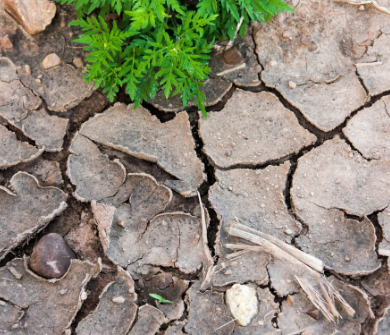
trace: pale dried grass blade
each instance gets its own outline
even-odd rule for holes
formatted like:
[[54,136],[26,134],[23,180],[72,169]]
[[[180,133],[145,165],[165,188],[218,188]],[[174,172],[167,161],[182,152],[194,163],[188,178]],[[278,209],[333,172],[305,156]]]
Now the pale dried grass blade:
[[337,2],[341,2],[350,4],[355,5],[371,5],[375,7],[379,10],[385,13],[390,15],[390,11],[389,9],[378,4],[378,2],[373,0],[360,1],[358,0],[334,0]]
[[324,278],[322,278],[322,285],[323,283],[326,287],[330,295],[339,301],[339,302],[343,308],[347,313],[349,316],[353,317],[355,313],[355,311],[345,300],[341,295],[333,286],[333,285]]

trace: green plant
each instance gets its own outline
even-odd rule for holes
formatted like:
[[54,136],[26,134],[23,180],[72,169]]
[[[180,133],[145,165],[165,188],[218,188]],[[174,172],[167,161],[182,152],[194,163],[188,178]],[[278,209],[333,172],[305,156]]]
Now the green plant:
[[155,299],[160,303],[162,304],[165,303],[171,303],[173,302],[169,300],[165,300],[164,298],[157,294],[152,294],[154,293],[148,295]]
[[[163,89],[166,97],[180,94],[184,107],[192,99],[197,103],[203,114],[207,116],[204,104],[205,95],[200,90],[210,71],[208,60],[215,39],[234,39],[237,27],[242,37],[250,21],[265,21],[282,11],[293,11],[283,0],[108,0],[55,0],[68,4],[73,3],[79,19],[71,24],[80,26],[83,32],[76,41],[85,44],[88,52],[85,78],[87,82],[95,82],[97,87],[102,87],[112,102],[120,87],[124,86],[137,107],[149,98],[153,98],[159,89]],[[103,17],[109,13],[115,13],[120,17],[115,21],[109,28]],[[87,16],[99,8],[98,19]]]

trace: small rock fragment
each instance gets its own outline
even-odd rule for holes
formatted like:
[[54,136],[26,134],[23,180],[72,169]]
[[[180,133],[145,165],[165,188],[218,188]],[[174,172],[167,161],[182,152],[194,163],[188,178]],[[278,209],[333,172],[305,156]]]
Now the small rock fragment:
[[24,67],[24,71],[25,69],[26,74],[31,75],[31,67],[29,65],[25,64]]
[[163,313],[154,307],[147,304],[139,308],[138,314],[138,318],[136,322],[131,330],[127,335],[154,335],[163,323],[167,321]]
[[14,276],[16,279],[20,280],[22,278],[22,274],[17,271],[16,269],[11,266],[9,266],[8,269]]
[[122,227],[123,229],[125,227],[125,223],[124,220],[122,220],[118,222],[118,225]]
[[295,89],[297,85],[296,84],[295,82],[291,81],[290,82],[289,80],[288,85],[291,89]]
[[45,57],[45,58],[42,63],[42,67],[46,70],[60,65],[61,64],[61,60],[56,53],[52,53]]
[[67,271],[71,263],[71,260],[76,258],[73,252],[65,242],[61,235],[55,233],[51,233],[41,238],[35,247],[30,259],[30,266],[33,271],[45,278],[61,278]]
[[80,299],[83,301],[87,299],[88,297],[88,296],[87,292],[83,291],[82,292],[80,296]]
[[53,2],[45,0],[29,0],[25,1],[11,0],[4,0],[4,9],[9,13],[20,23],[21,23],[28,33],[32,35],[42,32],[51,22],[55,15],[56,11],[56,6]]
[[125,302],[125,298],[123,296],[120,296],[112,298],[112,301],[117,304],[123,304]]
[[243,285],[235,284],[232,288],[228,289],[226,293],[226,301],[234,318],[235,318],[240,325],[245,327],[249,325],[253,318],[258,312],[258,301],[256,291],[254,288],[247,285]]
[[5,49],[12,49],[13,47],[13,45],[8,35],[5,35],[1,41],[0,44],[1,47]]
[[84,62],[82,58],[78,57],[73,59],[73,63],[76,67],[77,68],[79,69],[83,67],[84,66]]
[[226,63],[226,64],[233,65],[238,65],[242,63],[243,61],[243,59],[241,55],[238,50],[234,47],[232,47],[224,52],[223,56]]
[[319,310],[311,310],[313,311],[308,311],[307,314],[316,320],[318,320],[319,316]]

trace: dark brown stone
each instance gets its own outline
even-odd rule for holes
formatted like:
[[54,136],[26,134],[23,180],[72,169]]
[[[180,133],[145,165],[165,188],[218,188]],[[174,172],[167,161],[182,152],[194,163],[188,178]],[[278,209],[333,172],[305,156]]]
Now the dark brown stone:
[[71,263],[71,260],[76,258],[75,255],[64,240],[61,235],[54,233],[43,236],[35,247],[30,259],[30,268],[39,275],[46,278],[60,278],[66,273]]
[[243,58],[239,51],[234,47],[225,51],[223,55],[224,57],[225,63],[231,65],[238,65],[242,63],[243,62]]

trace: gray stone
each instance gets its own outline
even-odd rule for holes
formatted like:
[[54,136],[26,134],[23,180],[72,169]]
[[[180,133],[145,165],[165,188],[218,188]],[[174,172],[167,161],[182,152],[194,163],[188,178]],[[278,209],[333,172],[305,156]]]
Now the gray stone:
[[[316,2],[309,0],[301,0],[296,6],[294,13],[283,13],[272,19],[265,25],[260,23],[256,24],[254,37],[259,61],[263,67],[261,78],[267,86],[275,88],[293,105],[301,111],[308,121],[323,131],[330,131],[342,123],[351,112],[357,109],[366,102],[367,96],[356,75],[354,65],[355,61],[364,55],[366,48],[358,44],[358,39],[364,35],[357,29],[350,29],[353,24],[366,28],[368,20],[361,17],[356,18],[356,11],[354,7],[327,0]],[[296,89],[291,89],[289,85],[290,80],[297,84]],[[373,18],[376,13],[370,13]]]
[[161,325],[167,322],[167,320],[162,312],[155,308],[149,305],[144,305],[139,308],[138,314],[138,318],[136,322],[131,330],[127,335],[153,335],[157,332]]
[[24,172],[19,172],[14,175],[10,181],[10,189],[0,186],[0,210],[1,214],[0,219],[0,260],[6,255],[6,253],[45,227],[53,218],[61,213],[67,206],[66,201],[67,195],[59,189],[54,187],[40,187],[36,178]]
[[258,300],[257,296],[256,289],[252,287],[247,285],[242,285],[236,284],[226,291],[226,302],[230,309],[232,316],[236,319],[238,324],[245,327],[249,325],[254,317],[258,312]]
[[297,152],[304,147],[313,144],[316,140],[315,136],[300,126],[294,114],[283,106],[276,96],[267,92],[254,93],[236,90],[224,109],[218,112],[209,112],[208,119],[200,118],[200,128],[199,133],[204,143],[203,150],[216,166],[223,168],[242,165],[257,165],[282,158]]
[[372,106],[361,111],[350,120],[348,121],[347,125],[343,130],[344,133],[348,138],[356,149],[367,159],[390,159],[390,97],[384,97]]
[[[13,259],[4,267],[0,269],[0,275],[2,279],[0,282],[0,298],[5,300],[12,304],[15,308],[24,310],[24,314],[22,318],[15,320],[11,327],[5,327],[6,334],[19,335],[38,335],[42,334],[53,335],[61,335],[69,327],[81,306],[82,301],[81,297],[85,292],[85,288],[91,278],[96,276],[100,271],[98,264],[94,265],[88,262],[82,262],[74,259],[67,273],[62,279],[46,280],[37,276],[29,270],[27,264],[29,259]],[[9,270],[10,266],[22,275],[21,279],[16,279]],[[0,329],[5,326],[0,325]]]
[[190,335],[202,335],[207,334],[224,335],[228,335],[232,334],[234,327],[234,323],[229,310],[225,304],[224,301],[223,293],[208,291],[201,293],[192,287],[187,293],[187,297],[189,305],[189,311],[188,322],[184,330]]
[[[137,296],[134,289],[134,283],[130,275],[120,267],[118,267],[118,274],[114,282],[108,284],[100,295],[99,304],[96,309],[78,324],[76,331],[77,335],[88,335],[92,334],[97,335],[106,335],[110,334],[121,335],[126,335],[136,318],[137,308],[136,302]],[[119,301],[123,303],[115,303],[115,301]]]
[[[326,266],[345,274],[368,274],[379,268],[380,264],[375,251],[375,230],[372,224],[365,216],[386,207],[390,199],[390,161],[366,161],[358,152],[354,151],[342,140],[336,137],[332,140],[327,141],[319,147],[312,150],[298,160],[298,167],[293,178],[293,186],[291,190],[291,197],[295,211],[301,220],[309,226],[309,232],[305,235],[298,238],[297,243],[304,251],[324,261]],[[352,215],[361,216],[362,220],[349,219],[344,216],[344,212]]]
[[67,173],[72,183],[76,186],[76,190],[73,195],[81,201],[100,200],[107,197],[113,196],[126,179],[126,171],[122,164],[117,160],[112,161],[105,155],[100,152],[96,144],[81,134],[77,133],[73,139],[70,148],[71,155],[69,156],[67,164]]
[[182,195],[187,197],[196,195],[196,191],[206,178],[203,172],[204,168],[194,149],[195,144],[190,130],[190,126],[187,114],[183,112],[178,114],[173,120],[163,123],[141,106],[134,110],[133,105],[116,104],[115,106],[85,122],[80,130],[81,134],[93,141],[125,152],[133,156],[156,163],[163,169],[180,180],[186,182],[186,190],[181,192]]
[[[270,166],[261,170],[237,169],[226,171],[216,171],[217,182],[210,188],[209,198],[221,222],[216,244],[216,252],[220,259],[217,270],[213,276],[212,283],[217,286],[224,286],[230,283],[244,283],[252,280],[260,284],[265,284],[269,281],[265,266],[270,260],[269,253],[247,253],[237,260],[227,260],[225,256],[233,251],[225,247],[225,243],[242,243],[236,239],[229,237],[227,233],[228,223],[236,218],[243,224],[276,237],[286,242],[290,242],[292,238],[300,232],[301,226],[299,222],[294,220],[290,215],[284,200],[284,191],[290,166],[289,161],[279,166]],[[286,230],[292,231],[290,235],[286,234]]]
[[39,149],[33,146],[26,142],[19,141],[16,137],[15,133],[11,132],[5,127],[0,124],[0,169],[8,168],[9,167],[23,162],[27,162],[33,160],[39,156],[43,153],[43,149]]
[[[206,95],[205,102],[206,107],[214,105],[221,101],[228,91],[232,88],[232,84],[229,82],[220,78],[215,78],[211,77],[206,80],[200,90]],[[149,103],[160,110],[166,112],[178,112],[184,110],[182,100],[179,95],[176,95],[167,99],[166,98],[163,90],[160,90],[153,99],[149,99],[148,102]],[[193,101],[189,101],[185,108],[197,106]]]
[[26,1],[16,0],[4,0],[4,9],[14,17],[25,29],[28,33],[32,35],[37,34],[45,30],[47,26],[51,23],[55,15],[56,11],[56,6],[53,2],[45,0],[30,0]]
[[[382,33],[374,42],[373,46],[368,46],[367,55],[372,57],[371,62],[362,64],[356,64],[357,70],[371,96],[380,94],[390,90],[389,78],[390,74],[390,54],[388,51],[390,48],[390,32]],[[387,17],[387,22],[390,21]]]

